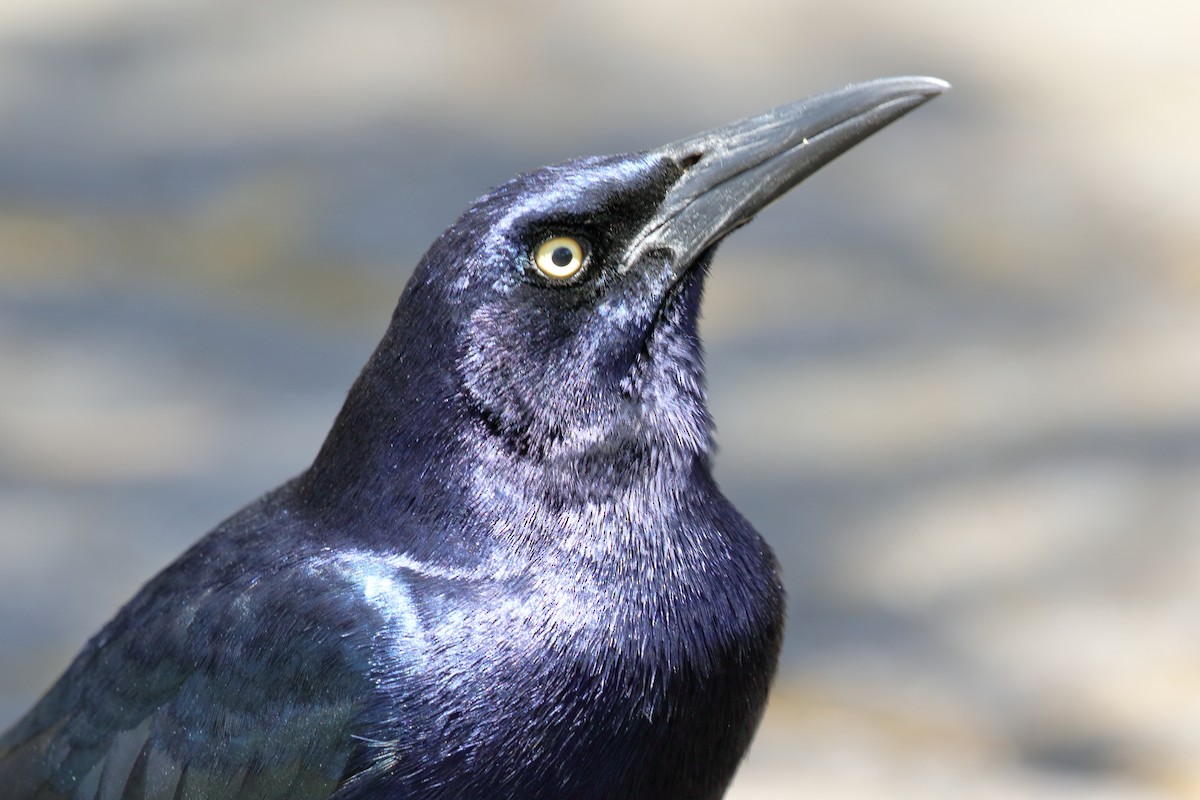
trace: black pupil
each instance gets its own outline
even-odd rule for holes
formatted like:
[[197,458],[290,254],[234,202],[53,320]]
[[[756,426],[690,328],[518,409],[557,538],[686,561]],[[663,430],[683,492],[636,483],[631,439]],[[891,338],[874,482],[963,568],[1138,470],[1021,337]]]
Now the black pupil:
[[551,255],[551,260],[557,267],[564,267],[570,264],[574,257],[572,250],[566,246],[561,246],[554,249]]

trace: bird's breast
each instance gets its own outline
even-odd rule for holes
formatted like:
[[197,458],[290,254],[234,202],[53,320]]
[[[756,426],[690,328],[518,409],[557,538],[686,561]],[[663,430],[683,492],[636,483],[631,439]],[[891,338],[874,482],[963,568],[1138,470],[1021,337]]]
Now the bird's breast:
[[[397,785],[416,779],[422,764],[445,764],[467,754],[475,768],[436,778],[463,782],[457,797],[489,797],[483,786],[516,786],[522,798],[709,798],[712,786],[724,786],[757,723],[778,651],[780,617],[773,574],[734,559],[699,553],[694,570],[685,562],[656,564],[580,561],[549,552],[531,568],[447,572],[385,559],[357,572],[363,597],[381,613],[387,628],[376,640],[377,685],[381,687],[371,741],[389,742],[380,755],[395,767]],[[672,775],[699,776],[692,790],[681,790]],[[591,777],[563,796],[563,784]],[[505,775],[495,774],[491,765],[504,765]],[[560,764],[575,764],[569,774],[558,769]]]

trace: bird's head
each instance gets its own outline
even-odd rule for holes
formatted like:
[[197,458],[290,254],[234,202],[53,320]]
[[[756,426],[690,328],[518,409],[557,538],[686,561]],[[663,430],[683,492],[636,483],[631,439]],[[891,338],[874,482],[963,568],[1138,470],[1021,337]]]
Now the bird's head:
[[456,322],[454,368],[460,397],[513,450],[549,456],[650,443],[664,427],[694,452],[707,449],[708,423],[704,409],[699,350],[695,324],[707,254],[675,253],[665,246],[639,252],[663,203],[689,167],[683,159],[662,152],[583,159],[522,174],[479,200],[437,243],[420,266],[417,281],[427,281]]
[[426,253],[403,295],[388,335],[359,384],[374,386],[377,403],[390,391],[418,436],[433,413],[475,428],[494,445],[551,461],[608,452],[645,453],[685,464],[708,454],[711,437],[696,324],[703,281],[716,245],[755,213],[843,151],[945,90],[946,83],[928,78],[897,78],[862,83],[808,99],[643,153],[583,159],[532,171],[507,182],[478,200]]

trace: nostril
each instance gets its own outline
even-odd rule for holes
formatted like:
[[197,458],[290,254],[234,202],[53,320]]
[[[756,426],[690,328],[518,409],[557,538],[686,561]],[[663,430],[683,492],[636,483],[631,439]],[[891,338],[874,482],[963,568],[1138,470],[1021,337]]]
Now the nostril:
[[689,169],[699,162],[703,158],[703,153],[699,151],[685,155],[678,162],[680,168],[685,171]]

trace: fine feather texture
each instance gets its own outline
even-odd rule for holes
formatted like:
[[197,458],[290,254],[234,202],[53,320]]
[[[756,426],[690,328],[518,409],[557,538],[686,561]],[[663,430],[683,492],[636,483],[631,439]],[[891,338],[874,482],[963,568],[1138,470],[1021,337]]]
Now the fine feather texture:
[[[91,643],[33,712],[0,741],[0,781],[6,796],[118,800],[179,798],[703,798],[719,796],[748,743],[765,698],[780,641],[782,596],[773,558],[759,538],[718,491],[707,470],[711,438],[695,324],[707,255],[664,303],[654,283],[640,278],[626,287],[602,253],[615,252],[678,174],[675,165],[628,157],[553,168],[516,179],[481,200],[433,246],[415,273],[386,336],[359,379],[316,462],[304,475],[232,517],[148,585]],[[564,290],[526,280],[527,242],[563,225],[590,234],[592,283]],[[624,231],[607,218],[630,217]]]
[[[710,468],[712,435],[697,322],[705,277],[718,240],[809,172],[946,87],[929,79],[894,79],[853,86],[643,154],[583,159],[526,173],[482,197],[432,245],[415,270],[381,343],[354,385],[312,467],[227,520],[146,585],[90,642],[38,704],[0,739],[0,795],[8,800],[321,800],[714,800],[724,794],[762,713],[781,644],[784,599],[774,555],[715,485]],[[531,254],[552,237],[569,237],[585,256],[581,270],[561,280],[537,270]]]

